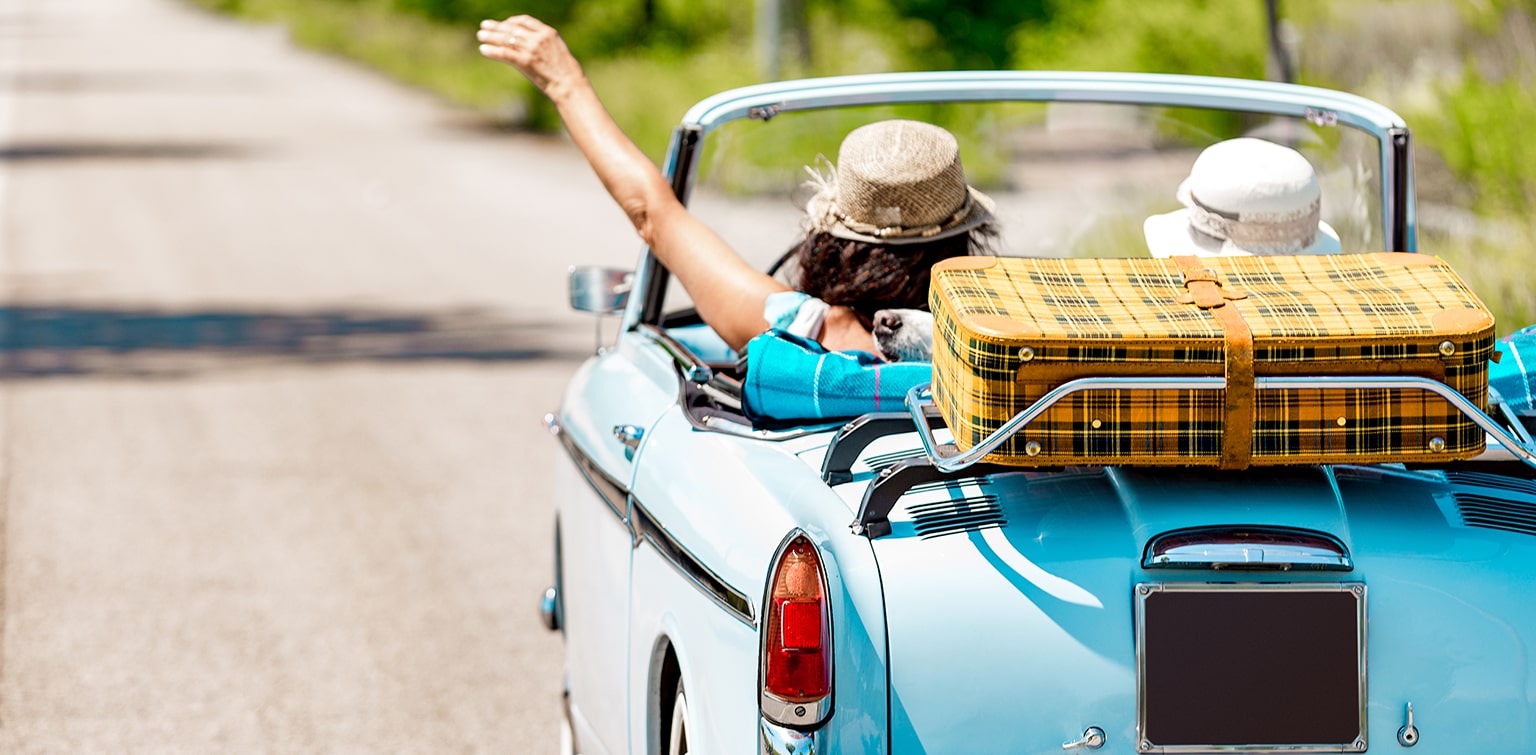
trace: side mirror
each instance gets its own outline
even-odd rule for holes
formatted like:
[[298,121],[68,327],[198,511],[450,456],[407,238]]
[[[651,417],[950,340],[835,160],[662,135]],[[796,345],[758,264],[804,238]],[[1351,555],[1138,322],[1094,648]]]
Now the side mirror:
[[630,271],[592,266],[572,267],[569,272],[569,295],[570,305],[574,310],[599,314],[614,314],[624,310],[630,292],[633,275]]

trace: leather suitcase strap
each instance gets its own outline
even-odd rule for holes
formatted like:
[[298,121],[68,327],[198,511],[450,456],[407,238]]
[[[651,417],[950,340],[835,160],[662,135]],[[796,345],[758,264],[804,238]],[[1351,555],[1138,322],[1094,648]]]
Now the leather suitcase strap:
[[1226,287],[1220,277],[1197,256],[1173,256],[1172,260],[1182,272],[1184,291],[1177,296],[1178,302],[1196,306],[1211,313],[1221,327],[1225,343],[1225,382],[1221,457],[1218,467],[1222,469],[1242,469],[1250,466],[1255,415],[1255,353],[1253,332],[1236,306],[1227,306],[1228,302],[1247,298],[1246,292]]

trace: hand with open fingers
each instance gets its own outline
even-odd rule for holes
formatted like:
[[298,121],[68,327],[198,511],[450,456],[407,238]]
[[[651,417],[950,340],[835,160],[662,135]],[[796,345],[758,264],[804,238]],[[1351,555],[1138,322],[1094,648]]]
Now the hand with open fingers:
[[520,14],[501,21],[483,20],[476,36],[480,42],[479,51],[485,57],[507,63],[515,67],[536,86],[547,94],[551,94],[564,82],[582,76],[580,65],[554,28],[530,16]]

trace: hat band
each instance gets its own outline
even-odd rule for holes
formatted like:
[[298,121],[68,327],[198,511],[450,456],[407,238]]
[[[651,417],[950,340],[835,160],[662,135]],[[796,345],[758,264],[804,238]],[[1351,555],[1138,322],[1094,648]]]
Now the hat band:
[[1297,211],[1286,213],[1233,214],[1207,206],[1190,192],[1188,205],[1188,222],[1192,228],[1214,238],[1229,241],[1244,250],[1260,254],[1283,254],[1299,252],[1313,245],[1318,239],[1320,216],[1320,199],[1315,199],[1307,206]]
[[925,238],[937,235],[960,223],[972,213],[973,200],[968,191],[966,197],[959,209],[940,223],[914,227],[894,226],[880,227],[858,221],[835,207],[831,209],[831,214],[847,228],[858,233],[883,239],[890,238]]

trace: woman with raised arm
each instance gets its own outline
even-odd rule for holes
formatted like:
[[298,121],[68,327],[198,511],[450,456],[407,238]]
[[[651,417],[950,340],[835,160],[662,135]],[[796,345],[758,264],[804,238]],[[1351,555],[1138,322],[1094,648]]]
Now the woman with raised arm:
[[841,145],[834,174],[816,177],[816,194],[807,205],[806,235],[793,252],[797,290],[751,267],[725,240],[689,213],[675,197],[666,178],[610,118],[565,42],[551,26],[524,14],[499,21],[483,21],[478,33],[481,55],[514,66],[553,101],[574,142],[647,245],[689,292],[702,319],[732,348],[741,351],[749,340],[772,327],[816,341],[828,349],[871,351],[874,313],[887,308],[926,309],[930,267],[941,259],[978,252],[994,237],[990,199],[966,184],[955,137],[943,128],[921,122],[896,120],[873,123],[851,131]]

